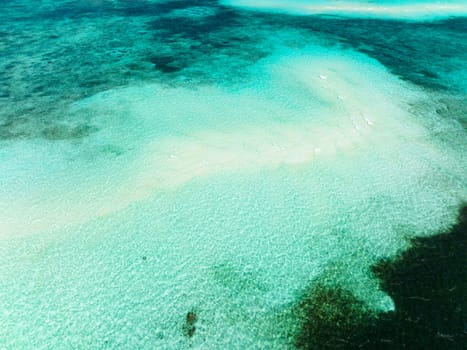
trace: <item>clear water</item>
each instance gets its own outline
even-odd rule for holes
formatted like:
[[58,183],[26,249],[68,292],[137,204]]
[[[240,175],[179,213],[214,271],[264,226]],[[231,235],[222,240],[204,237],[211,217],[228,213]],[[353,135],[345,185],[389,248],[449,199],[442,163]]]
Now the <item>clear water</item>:
[[[2,1],[0,19],[0,349],[120,348],[177,349],[294,348],[294,332],[300,321],[287,312],[305,290],[317,282],[347,288],[375,312],[392,310],[395,306],[371,272],[371,266],[410,247],[410,238],[435,235],[454,224],[459,205],[466,201],[466,101],[467,21],[460,10],[456,18],[425,22],[423,13],[398,20],[316,17],[247,10],[210,1],[23,1]],[[191,338],[182,331],[189,311],[197,314],[196,330]]]

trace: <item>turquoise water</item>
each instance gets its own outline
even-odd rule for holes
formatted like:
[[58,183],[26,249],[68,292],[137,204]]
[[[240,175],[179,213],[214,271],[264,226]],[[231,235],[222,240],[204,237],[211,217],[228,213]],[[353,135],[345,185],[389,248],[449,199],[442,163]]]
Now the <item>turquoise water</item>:
[[[248,9],[209,1],[3,1],[0,20],[0,349],[122,348],[199,349],[294,348],[301,320],[291,311],[304,292],[319,283],[331,288],[345,288],[375,314],[395,310],[395,304],[372,273],[372,266],[411,248],[411,238],[431,236],[448,229],[456,222],[459,206],[467,200],[466,166],[466,19],[462,10],[448,12],[457,17],[425,21],[426,12],[393,18],[320,17],[303,11],[304,16]],[[187,324],[196,330],[188,335]],[[197,316],[189,322],[188,312]]]
[[467,6],[464,1],[454,0],[433,1],[419,0],[375,0],[346,0],[342,1],[336,0],[332,1],[314,0],[258,0],[254,1],[240,0],[222,0],[222,3],[246,8],[284,12],[299,15],[330,15],[360,17],[360,18],[371,17],[390,19],[423,20],[430,20],[467,14]]

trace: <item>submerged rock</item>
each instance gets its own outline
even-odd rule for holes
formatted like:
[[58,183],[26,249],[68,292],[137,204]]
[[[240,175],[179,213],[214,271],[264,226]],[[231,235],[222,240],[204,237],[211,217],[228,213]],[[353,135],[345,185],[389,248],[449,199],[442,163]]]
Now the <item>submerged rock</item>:
[[324,284],[319,283],[305,294],[295,311],[296,315],[301,319],[302,325],[296,337],[296,347],[303,349],[347,348],[353,344],[354,338],[363,332],[362,325],[371,323],[372,318],[372,314],[365,306],[364,302],[360,301],[351,293],[344,289],[325,286]]
[[195,325],[197,321],[197,314],[193,311],[189,311],[186,316],[186,319],[183,328],[184,335],[190,338],[193,336],[196,329]]
[[49,140],[58,140],[77,139],[81,139],[87,137],[98,130],[96,127],[89,125],[84,125],[72,126],[72,127],[64,125],[53,125],[55,126],[48,127],[43,130],[41,134],[42,137]]

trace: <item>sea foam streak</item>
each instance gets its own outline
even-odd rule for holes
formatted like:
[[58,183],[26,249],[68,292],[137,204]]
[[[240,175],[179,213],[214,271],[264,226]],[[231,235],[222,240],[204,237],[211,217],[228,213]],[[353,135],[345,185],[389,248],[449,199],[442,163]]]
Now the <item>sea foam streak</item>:
[[[212,87],[186,88],[172,88],[156,85],[149,85],[108,91],[83,101],[73,107],[73,113],[91,113],[99,116],[102,131],[82,145],[78,155],[42,144],[43,153],[37,145],[19,146],[16,159],[8,172],[11,176],[11,183],[4,182],[4,198],[17,198],[12,202],[2,201],[1,233],[5,236],[29,233],[84,221],[123,209],[131,203],[151,196],[154,192],[176,188],[195,178],[236,171],[254,171],[277,168],[283,165],[294,166],[324,159],[331,161],[336,154],[346,154],[350,157],[358,157],[359,152],[394,150],[401,144],[415,142],[436,154],[436,149],[428,142],[426,130],[415,122],[407,110],[407,103],[426,98],[422,92],[390,75],[383,67],[361,55],[317,48],[312,48],[315,55],[283,53],[267,59],[256,67],[263,77],[255,84],[232,90]],[[27,163],[24,157],[28,158],[30,168],[36,167],[34,178],[20,184],[14,180],[23,170],[13,165]],[[96,150],[109,145],[114,149],[128,149],[127,153],[115,161],[109,160]],[[34,159],[28,157],[31,146],[35,154]]]
[[307,14],[314,15],[319,14],[358,17],[371,17],[418,20],[444,18],[454,16],[467,16],[467,5],[463,2],[459,1],[447,2],[433,2],[423,1],[416,3],[388,3],[383,1],[370,3],[363,1],[332,1],[294,0],[290,1],[278,0],[258,0],[254,1],[242,0],[221,0],[224,4],[246,8],[264,10],[287,12],[294,14]]

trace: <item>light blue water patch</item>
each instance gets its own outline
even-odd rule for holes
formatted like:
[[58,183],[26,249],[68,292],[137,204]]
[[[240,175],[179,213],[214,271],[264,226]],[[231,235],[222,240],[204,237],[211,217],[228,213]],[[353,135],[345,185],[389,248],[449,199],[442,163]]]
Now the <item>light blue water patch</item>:
[[[368,265],[377,258],[390,255],[408,244],[403,238],[426,223],[427,203],[434,203],[430,195],[403,206],[398,198],[371,198],[366,190],[378,180],[369,176],[355,184],[355,173],[340,176],[339,182],[323,184],[324,179],[336,176],[337,167],[323,164],[309,169],[266,172],[253,176],[236,175],[195,182],[176,193],[164,195],[134,206],[115,216],[76,228],[58,241],[51,243],[39,237],[23,241],[10,241],[5,251],[8,261],[2,261],[2,305],[5,336],[2,341],[6,347],[40,348],[45,347],[61,348],[74,347],[101,348],[133,347],[184,348],[190,343],[197,347],[224,347],[267,346],[278,348],[292,342],[284,335],[293,324],[271,325],[269,317],[292,303],[305,285],[324,272],[330,284],[338,281],[381,307],[391,307],[391,302],[377,291],[377,284],[369,278]],[[194,308],[199,316],[198,328],[192,340],[185,339],[182,330],[185,314]],[[321,173],[321,180],[304,181],[309,173]],[[355,192],[344,197],[340,195],[351,182]],[[438,221],[446,214],[430,211],[429,215]],[[346,172],[350,164],[343,163],[341,171]]]
[[[404,88],[400,94],[401,82],[389,75],[380,65],[362,55],[345,53],[350,59],[340,60],[341,51],[325,49],[317,46],[303,52],[287,49],[264,60],[251,69],[251,78],[258,74],[262,77],[246,84],[229,87],[204,86],[170,87],[163,84],[150,84],[106,91],[72,105],[67,113],[80,121],[92,115],[97,132],[82,140],[65,140],[59,143],[38,140],[14,142],[1,150],[2,166],[6,181],[1,184],[4,197],[12,201],[17,197],[25,200],[16,206],[4,201],[2,214],[5,219],[19,225],[6,225],[5,231],[13,232],[34,231],[25,220],[19,219],[24,213],[21,207],[29,202],[28,218],[47,227],[49,220],[65,222],[71,217],[77,218],[103,215],[126,205],[136,199],[147,196],[153,191],[183,184],[195,177],[251,167],[277,167],[285,164],[304,163],[322,155],[328,157],[342,150],[348,152],[367,146],[373,139],[390,137],[389,143],[399,142],[389,131],[404,138],[427,137],[427,132],[412,124],[413,116],[405,111],[407,104],[428,104],[427,110],[420,115],[420,121],[443,135],[451,142],[463,139],[455,123],[440,127],[441,121],[435,116],[428,118],[436,107],[429,102],[429,98],[414,88]],[[76,211],[71,210],[62,218],[62,203],[77,204]],[[375,90],[367,75],[380,82],[380,90]],[[90,208],[76,203],[100,203]],[[458,173],[462,168],[460,163],[452,168]],[[116,194],[118,201],[109,197],[110,193]],[[63,195],[65,187],[69,189],[67,197]]]
[[[292,331],[299,321],[291,317],[278,320],[277,315],[293,306],[304,290],[316,281],[348,289],[375,311],[389,311],[395,306],[371,274],[371,265],[409,247],[411,237],[434,234],[454,223],[458,205],[467,197],[465,180],[465,131],[457,123],[449,123],[438,115],[430,93],[397,78],[375,60],[350,50],[313,46],[303,49],[284,48],[249,67],[248,82],[236,84],[170,86],[153,82],[112,89],[78,101],[66,111],[78,118],[91,114],[98,131],[79,141],[22,140],[4,144],[0,154],[2,176],[0,282],[1,348],[144,348],[181,349],[191,346],[195,348],[293,348]],[[183,327],[189,311],[195,311],[198,316],[194,336],[187,337]],[[126,150],[121,154],[103,151],[106,146]],[[447,139],[435,132],[442,127]]]
[[464,1],[453,0],[447,1],[431,1],[421,0],[411,1],[407,0],[397,1],[331,1],[309,0],[260,0],[256,1],[238,0],[221,0],[222,4],[237,6],[244,8],[273,11],[278,12],[286,12],[301,15],[332,15],[358,17],[367,17],[419,20],[436,19],[454,16],[467,16],[467,6]]

